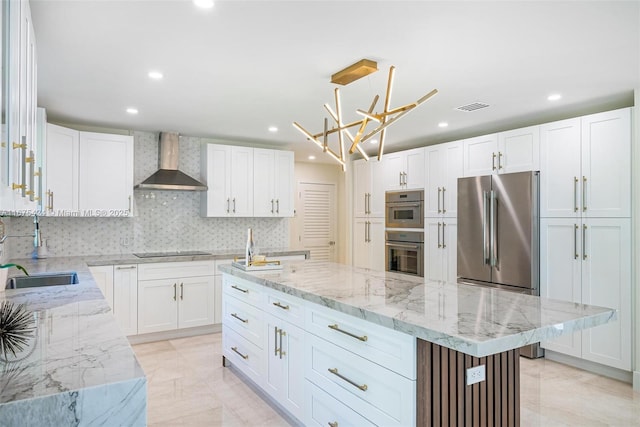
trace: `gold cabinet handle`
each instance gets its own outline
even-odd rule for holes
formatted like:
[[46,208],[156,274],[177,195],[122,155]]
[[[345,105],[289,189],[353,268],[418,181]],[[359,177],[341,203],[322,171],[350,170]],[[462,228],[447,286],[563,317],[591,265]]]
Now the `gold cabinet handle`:
[[328,368],[328,371],[343,380],[363,391],[367,391],[368,387],[366,384],[360,385],[348,378],[339,373],[337,368]]
[[134,269],[138,268],[134,265],[130,266],[125,266],[127,267],[119,266],[115,268],[118,270],[125,270]]
[[277,345],[278,343],[278,335],[279,329],[278,327],[274,327],[274,356],[277,356],[278,354],[279,349]]
[[273,302],[275,303],[271,303],[275,306],[285,310],[289,310],[290,306],[288,305],[285,306],[283,305],[279,302]]
[[587,211],[586,198],[586,194],[587,180],[586,176],[583,176],[583,181],[582,196],[583,212],[586,211]]
[[498,169],[503,169],[502,163],[502,159],[503,155],[502,152],[497,153],[499,154],[498,159]]
[[244,293],[248,293],[249,292],[248,289],[243,289],[238,287],[234,285],[232,285],[231,288],[232,288],[239,291]]
[[446,248],[445,237],[445,231],[446,223],[443,222],[442,225],[442,247],[443,249]]
[[286,353],[283,349],[282,337],[287,334],[286,333],[283,329],[280,329],[279,332],[280,341],[279,344],[279,358],[282,359],[284,354],[285,356],[286,354]]
[[361,341],[365,342],[369,339],[366,335],[362,336],[359,336],[347,331],[343,330],[339,328],[338,324],[331,324],[333,325],[328,325],[329,328],[349,336],[357,339]]
[[496,153],[492,153],[492,170],[496,170],[495,162],[496,158]]
[[248,319],[244,319],[240,317],[235,313],[231,313],[231,316],[239,320],[244,323],[248,323]]
[[180,286],[180,299],[183,300],[183,283],[181,283]]
[[583,260],[585,260],[587,259],[586,246],[586,234],[587,226],[585,225],[583,225],[582,245],[583,256]]
[[338,427],[338,422],[336,421],[332,422],[328,422],[328,425],[331,427]]
[[446,188],[444,187],[442,187],[442,212],[443,214],[446,213],[445,204],[445,194]]
[[438,187],[437,190],[438,190],[437,203],[437,209],[438,213],[442,213],[440,205],[441,191],[442,191],[441,187]]
[[578,228],[579,228],[577,224],[574,224],[574,259],[578,259],[579,257],[577,246],[577,236]]
[[438,228],[437,233],[437,248],[441,248],[442,247],[440,239],[440,236],[441,224],[439,221],[437,224]]
[[36,170],[35,158],[33,150],[30,150],[30,156],[25,160],[29,165],[29,171],[30,169],[29,178],[29,186],[30,190],[24,193],[29,196],[30,201],[35,201],[35,182]]
[[578,202],[577,197],[578,189],[577,191],[578,181],[578,177],[576,176],[574,176],[574,212],[578,212]]
[[232,347],[231,350],[233,351],[245,360],[247,360],[249,357],[249,355],[245,355],[238,351],[237,347]]
[[177,284],[175,283],[174,282],[173,287],[174,292],[173,299],[175,302],[177,299]]

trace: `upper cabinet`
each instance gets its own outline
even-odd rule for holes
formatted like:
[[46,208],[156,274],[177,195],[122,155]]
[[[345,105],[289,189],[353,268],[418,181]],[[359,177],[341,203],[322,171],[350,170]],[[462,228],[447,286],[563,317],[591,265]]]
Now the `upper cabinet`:
[[425,217],[437,217],[442,216],[452,218],[457,218],[457,179],[463,176],[463,140],[426,147],[425,154],[425,162],[424,169],[427,175],[425,190]]
[[354,217],[360,218],[365,217],[370,217],[383,218],[384,214],[385,194],[383,182],[384,178],[383,162],[372,159],[368,161],[362,160],[353,161],[353,180],[354,186],[353,190],[354,198]]
[[45,160],[43,169],[45,190],[42,206],[45,214],[55,216],[128,216],[132,215],[133,177],[133,136],[85,132],[81,132],[48,123],[45,145]]
[[253,177],[253,204],[254,210],[253,217],[292,217],[294,213],[294,153],[290,151],[263,149],[254,148],[253,153],[254,170]]
[[630,109],[627,108],[541,125],[541,217],[630,217],[631,209],[631,126]]
[[35,210],[37,206],[39,189],[37,185],[39,181],[36,164],[40,154],[36,142],[37,74],[37,60],[34,30],[28,1],[3,1],[2,6],[2,71],[3,75],[2,100],[2,136],[0,156],[0,210]]
[[425,185],[424,156],[424,148],[419,148],[388,154],[383,156],[384,172],[384,190],[390,190],[415,189],[423,189]]
[[248,147],[213,144],[206,144],[202,146],[201,163],[201,180],[208,186],[208,190],[202,192],[201,207],[201,215],[207,217],[293,217],[294,187],[294,159],[293,152],[280,150],[256,149]]
[[471,138],[464,141],[464,176],[476,176],[536,170],[540,168],[540,146],[539,125],[504,132]]

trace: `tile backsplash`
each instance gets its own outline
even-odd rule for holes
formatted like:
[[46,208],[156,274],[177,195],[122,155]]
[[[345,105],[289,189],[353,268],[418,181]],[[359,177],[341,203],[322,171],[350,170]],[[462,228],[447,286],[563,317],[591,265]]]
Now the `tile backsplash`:
[[[219,250],[244,248],[247,228],[252,226],[257,247],[281,248],[289,245],[289,220],[285,218],[200,218],[200,193],[189,191],[168,191],[134,190],[134,218],[64,218],[44,217],[40,219],[41,233],[52,256],[94,255],[139,252],[153,252],[187,250]],[[134,132],[135,161],[134,183],[139,183],[158,169],[158,133]],[[200,178],[200,147],[206,140],[193,137],[180,137],[179,169],[196,179]],[[28,237],[10,239],[8,250],[12,258],[28,256],[33,252],[33,239]],[[8,225],[12,235],[25,235],[33,233],[33,217],[10,218]]]

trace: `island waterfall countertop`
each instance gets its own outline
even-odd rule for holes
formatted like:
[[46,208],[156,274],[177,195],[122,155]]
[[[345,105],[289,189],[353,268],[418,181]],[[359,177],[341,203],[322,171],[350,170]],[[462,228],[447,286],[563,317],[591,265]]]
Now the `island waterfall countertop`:
[[246,272],[232,266],[219,266],[220,271],[327,307],[475,357],[482,357],[510,350],[575,331],[607,323],[617,317],[614,309],[560,301],[480,286],[427,281],[421,278],[396,273],[377,271],[333,263],[309,260],[305,262],[286,263],[281,271]]

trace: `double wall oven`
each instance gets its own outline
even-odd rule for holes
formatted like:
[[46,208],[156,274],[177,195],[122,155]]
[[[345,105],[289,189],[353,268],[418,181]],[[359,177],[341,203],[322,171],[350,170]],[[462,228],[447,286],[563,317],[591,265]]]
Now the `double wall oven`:
[[390,271],[424,277],[424,190],[404,190],[402,191],[387,191],[385,197],[385,224],[386,228],[385,257],[386,271]]

